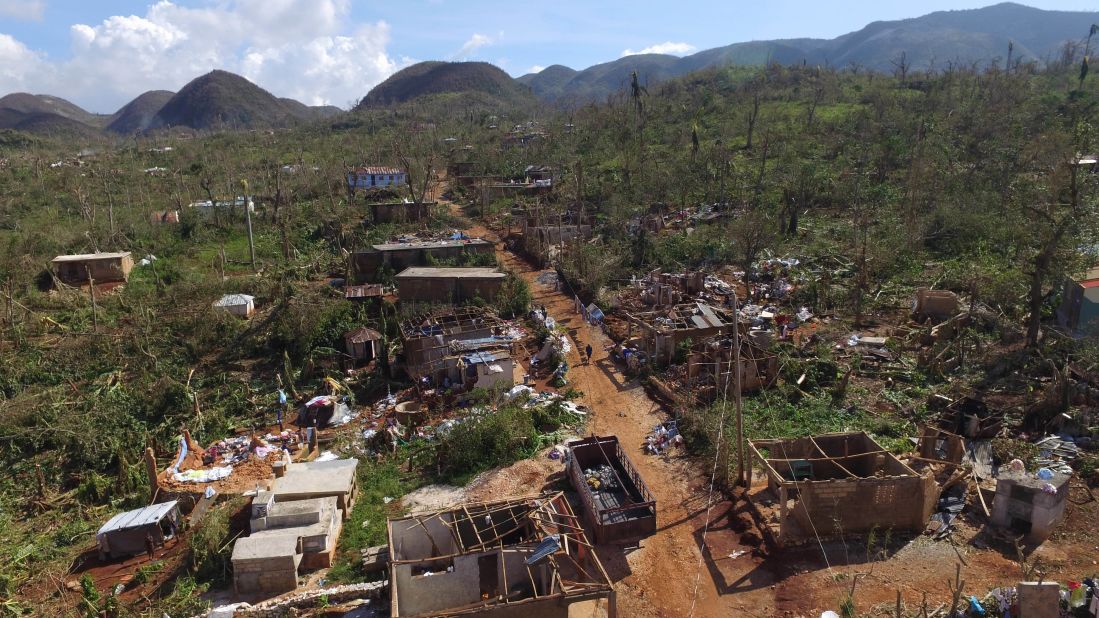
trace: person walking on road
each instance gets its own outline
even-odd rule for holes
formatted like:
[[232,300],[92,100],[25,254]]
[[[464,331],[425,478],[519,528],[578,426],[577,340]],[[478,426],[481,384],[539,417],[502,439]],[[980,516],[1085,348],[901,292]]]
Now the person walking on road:
[[587,359],[586,364],[590,364],[592,356],[593,350],[593,349],[590,343],[587,345],[585,350]]

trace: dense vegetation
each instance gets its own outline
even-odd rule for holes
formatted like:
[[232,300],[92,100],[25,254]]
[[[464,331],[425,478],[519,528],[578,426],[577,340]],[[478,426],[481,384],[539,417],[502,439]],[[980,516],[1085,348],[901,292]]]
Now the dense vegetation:
[[[345,276],[345,252],[421,226],[371,226],[360,198],[346,194],[345,167],[371,162],[407,168],[415,190],[450,158],[468,157],[487,172],[515,177],[529,164],[551,164],[560,172],[554,193],[541,204],[552,212],[581,211],[598,221],[594,240],[568,245],[558,265],[584,299],[609,299],[616,282],[648,269],[734,265],[749,270],[761,255],[794,254],[829,277],[802,287],[805,303],[840,314],[854,328],[904,304],[918,285],[953,289],[992,308],[1006,328],[985,338],[1018,343],[1002,350],[1015,368],[1077,360],[1092,368],[1099,361],[1094,340],[1074,342],[1047,333],[1062,279],[1084,266],[1098,240],[1096,174],[1072,162],[1096,149],[1097,87],[1071,52],[1046,69],[1022,62],[980,72],[958,67],[934,74],[906,71],[893,75],[816,67],[721,68],[707,70],[646,90],[640,75],[625,92],[570,113],[540,113],[547,136],[521,147],[504,143],[505,131],[531,117],[503,107],[487,112],[485,99],[437,94],[395,107],[364,109],[333,122],[271,132],[205,134],[189,140],[155,135],[120,142],[78,159],[72,145],[7,132],[0,142],[0,283],[3,329],[0,343],[0,492],[0,597],[10,599],[1,611],[17,614],[39,603],[57,602],[69,564],[108,513],[140,503],[148,494],[139,457],[148,443],[165,456],[184,425],[203,443],[269,419],[278,382],[308,394],[326,374],[336,374],[341,333],[367,323],[395,342],[397,309],[350,306],[324,278]],[[531,452],[538,444],[512,440],[562,420],[509,407],[443,439],[445,458],[426,457],[441,478],[455,479]],[[781,390],[749,403],[753,432],[799,432],[858,426],[899,437],[906,421],[874,419],[859,401],[837,408],[824,393],[802,398]],[[92,298],[83,290],[52,288],[47,263],[54,255],[123,249],[158,259],[135,269],[127,286]],[[377,501],[423,481],[384,461],[365,468],[371,479],[350,543],[376,542],[384,507]],[[685,233],[654,235],[633,223],[650,212],[694,207],[717,204],[735,216]],[[243,213],[227,209],[201,214],[188,202],[255,194],[255,266],[251,262]],[[254,294],[261,314],[245,323],[210,308],[222,293]],[[171,604],[219,577],[214,560],[163,592]],[[914,406],[937,375],[876,395]],[[355,391],[362,404],[385,392],[390,377],[381,369]],[[520,312],[530,293],[512,280],[504,312]],[[423,227],[445,231],[468,223],[441,212]],[[149,224],[150,212],[180,209],[179,225]],[[702,445],[713,435],[714,409],[692,430]],[[508,202],[470,210],[502,221]],[[960,379],[982,381],[991,371],[976,363]],[[340,578],[356,575],[345,561]]]

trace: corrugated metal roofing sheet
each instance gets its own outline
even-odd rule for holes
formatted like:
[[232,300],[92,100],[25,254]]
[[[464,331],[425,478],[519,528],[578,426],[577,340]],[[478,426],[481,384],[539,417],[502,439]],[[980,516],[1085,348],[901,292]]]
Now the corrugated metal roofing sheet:
[[157,523],[178,506],[178,502],[174,500],[153,505],[115,515],[102,526],[97,533],[97,538],[102,535],[114,531],[140,527]]

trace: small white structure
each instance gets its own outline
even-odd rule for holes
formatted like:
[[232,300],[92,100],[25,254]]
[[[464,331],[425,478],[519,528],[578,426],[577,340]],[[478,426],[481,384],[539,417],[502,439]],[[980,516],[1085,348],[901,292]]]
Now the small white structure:
[[249,318],[255,313],[254,301],[254,297],[246,294],[227,294],[212,304],[215,308],[222,309],[227,311],[232,314],[242,318]]
[[216,208],[219,209],[231,210],[237,208],[242,208],[246,205],[249,212],[255,212],[254,200],[250,197],[238,196],[230,200],[214,200],[216,201],[204,200],[196,201],[189,204],[189,208],[194,208],[204,212],[209,212]]
[[174,536],[182,526],[182,520],[177,501],[173,500],[118,514],[106,522],[97,532],[96,540],[100,557],[103,560],[140,554],[146,552],[148,548],[147,544],[150,538],[154,546],[163,545],[165,540]]

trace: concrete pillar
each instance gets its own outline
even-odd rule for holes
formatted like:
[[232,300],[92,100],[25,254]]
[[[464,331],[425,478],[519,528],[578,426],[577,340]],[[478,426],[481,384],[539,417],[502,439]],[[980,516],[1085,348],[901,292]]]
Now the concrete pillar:
[[784,486],[780,486],[779,489],[780,513],[780,521],[784,521],[788,514],[788,489]]
[[1059,585],[1054,582],[1020,582],[1017,587],[1017,592],[1019,604],[1019,618],[1059,618]]

